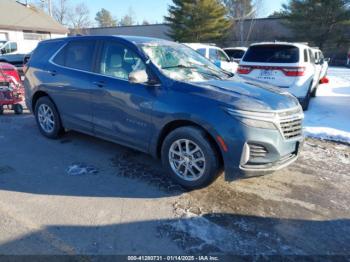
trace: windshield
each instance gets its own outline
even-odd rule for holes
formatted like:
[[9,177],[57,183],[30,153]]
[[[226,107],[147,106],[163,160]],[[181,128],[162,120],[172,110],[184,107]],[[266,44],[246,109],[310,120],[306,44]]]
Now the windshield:
[[145,43],[140,45],[140,46],[154,64],[169,78],[180,81],[196,82],[207,81],[213,79],[225,79],[233,75],[222,70],[192,49],[183,45],[174,43],[164,43],[156,42],[154,43]]

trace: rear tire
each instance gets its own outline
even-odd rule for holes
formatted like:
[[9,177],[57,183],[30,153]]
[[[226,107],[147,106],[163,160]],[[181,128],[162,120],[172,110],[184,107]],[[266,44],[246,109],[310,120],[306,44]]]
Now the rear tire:
[[23,113],[23,106],[20,104],[15,104],[13,108],[13,109],[16,115],[17,113],[18,115]]
[[166,168],[171,178],[180,185],[188,189],[196,189],[204,187],[210,184],[217,176],[220,170],[219,167],[219,159],[218,154],[214,146],[212,145],[204,131],[195,127],[181,127],[171,132],[165,139],[163,143],[161,153],[163,166]]
[[41,133],[45,136],[51,139],[55,139],[59,138],[59,137],[63,131],[63,129],[58,111],[53,103],[50,99],[51,98],[44,96],[46,97],[43,97],[39,98],[35,106],[35,116],[37,124]]

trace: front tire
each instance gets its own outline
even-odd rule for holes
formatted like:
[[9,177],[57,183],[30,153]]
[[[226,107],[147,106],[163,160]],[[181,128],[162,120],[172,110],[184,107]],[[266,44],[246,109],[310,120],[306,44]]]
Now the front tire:
[[182,186],[188,189],[195,189],[204,187],[210,184],[217,176],[219,172],[219,159],[218,154],[215,148],[209,140],[205,132],[199,128],[191,127],[181,127],[170,133],[165,139],[163,143],[161,152],[163,165],[167,170],[173,180]]
[[35,106],[35,116],[40,132],[45,136],[51,139],[58,139],[63,129],[60,118],[59,114],[55,106],[49,97],[40,97]]

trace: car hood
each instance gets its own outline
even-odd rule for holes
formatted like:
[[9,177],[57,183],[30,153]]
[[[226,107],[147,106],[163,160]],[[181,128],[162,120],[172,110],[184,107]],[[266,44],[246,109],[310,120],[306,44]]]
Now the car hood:
[[298,100],[293,96],[287,92],[271,85],[252,80],[248,80],[237,76],[236,76],[227,80],[212,80],[201,82],[191,83],[194,87],[201,88],[197,90],[197,94],[207,96],[220,102],[241,110],[255,111],[278,110],[290,109],[299,106]]

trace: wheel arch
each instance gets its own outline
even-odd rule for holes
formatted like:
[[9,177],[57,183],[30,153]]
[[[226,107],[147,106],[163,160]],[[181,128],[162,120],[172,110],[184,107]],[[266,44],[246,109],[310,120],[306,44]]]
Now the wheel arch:
[[35,107],[38,100],[42,97],[48,97],[54,104],[57,110],[57,107],[53,100],[49,95],[47,92],[40,90],[36,92],[35,92],[33,96],[32,95],[31,103],[31,107],[33,112],[35,111]]
[[205,131],[206,136],[211,143],[214,147],[219,157],[220,168],[221,167],[225,166],[224,165],[223,153],[217,141],[216,140],[214,135],[212,134],[205,128],[201,125],[193,121],[189,120],[175,120],[166,124],[162,129],[160,133],[156,142],[155,154],[157,158],[161,159],[161,151],[163,143],[166,137],[173,131],[178,128],[183,127],[195,127],[202,130],[204,133]]

